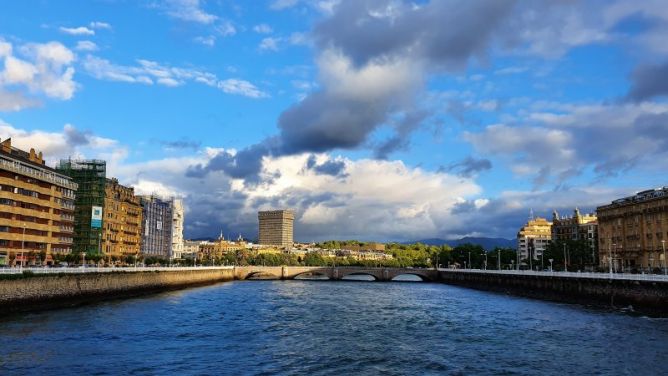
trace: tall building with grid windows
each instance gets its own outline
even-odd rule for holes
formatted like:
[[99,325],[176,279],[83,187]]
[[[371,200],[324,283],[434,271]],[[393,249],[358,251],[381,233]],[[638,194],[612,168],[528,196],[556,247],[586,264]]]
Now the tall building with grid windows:
[[259,244],[264,245],[271,245],[289,248],[293,247],[293,234],[294,210],[273,210],[271,211],[261,211],[258,213],[259,227]]
[[174,200],[164,200],[155,196],[141,196],[140,199],[143,214],[141,252],[142,257],[155,257],[163,259],[168,259],[172,258],[173,226]]
[[75,195],[78,186],[72,179],[47,166],[41,152],[37,153],[33,148],[28,152],[12,146],[11,138],[0,143],[0,265],[53,264],[53,254],[66,254],[72,251],[74,225]]
[[108,257],[117,257],[138,256],[140,251],[142,220],[142,209],[139,199],[134,193],[134,189],[120,184],[117,179],[107,179],[105,189],[105,199],[103,221],[102,247],[104,255]]

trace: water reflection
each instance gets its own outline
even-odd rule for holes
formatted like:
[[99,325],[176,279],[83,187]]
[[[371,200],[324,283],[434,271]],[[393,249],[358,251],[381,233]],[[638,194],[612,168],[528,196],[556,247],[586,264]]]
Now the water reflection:
[[[668,373],[668,320],[645,318],[569,305],[526,299],[432,283],[363,283],[347,281],[321,283],[298,281],[239,281],[134,299],[120,300],[68,309],[1,318],[0,345],[0,375],[54,375],[87,374],[184,375],[232,374],[350,375],[421,374],[487,375],[494,374],[534,375],[595,374],[659,375]],[[349,276],[357,280],[370,280],[369,276]]]
[[293,279],[300,280],[329,280],[329,278],[325,275],[320,274],[316,273],[305,273],[297,276]]
[[393,281],[404,282],[422,282],[423,280],[422,278],[416,275],[410,274],[400,274],[392,279]]
[[366,274],[350,274],[341,278],[342,280],[355,281],[375,281],[376,279],[374,276]]

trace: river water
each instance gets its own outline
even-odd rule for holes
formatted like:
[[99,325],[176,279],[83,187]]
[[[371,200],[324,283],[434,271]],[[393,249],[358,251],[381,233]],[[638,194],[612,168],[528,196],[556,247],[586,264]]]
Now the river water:
[[291,281],[242,281],[232,282],[127,300],[119,300],[74,308],[15,316],[0,320],[0,375],[7,375],[215,375],[219,374],[356,375],[468,375],[497,374],[668,375],[668,320],[634,316],[619,312],[512,297],[440,284],[409,283]]

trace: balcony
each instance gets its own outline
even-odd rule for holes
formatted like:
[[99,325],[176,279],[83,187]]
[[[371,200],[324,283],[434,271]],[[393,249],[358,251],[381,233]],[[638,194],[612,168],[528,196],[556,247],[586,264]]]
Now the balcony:
[[73,242],[73,238],[59,237],[61,238],[58,238],[59,243],[64,244],[72,244]]
[[63,233],[72,233],[74,232],[74,228],[71,226],[60,226],[60,232]]
[[70,221],[74,221],[74,217],[73,215],[65,214],[61,214],[60,217],[63,220]]

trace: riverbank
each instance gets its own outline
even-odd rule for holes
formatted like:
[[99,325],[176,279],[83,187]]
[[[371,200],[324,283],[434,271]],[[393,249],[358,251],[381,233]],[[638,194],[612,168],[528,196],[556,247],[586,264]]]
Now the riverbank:
[[234,279],[234,272],[232,268],[208,268],[181,270],[165,270],[125,271],[48,274],[31,275],[20,278],[0,280],[0,313],[13,313],[72,306],[104,300],[130,297],[193,286],[210,284]]
[[641,275],[636,275],[637,279],[624,279],[619,276],[609,279],[607,274],[601,274],[594,276],[582,273],[582,277],[561,275],[563,273],[505,273],[477,271],[442,271],[439,274],[440,281],[447,284],[532,298],[536,299],[624,309],[628,308],[632,311],[653,316],[668,317],[668,280],[642,280]]

